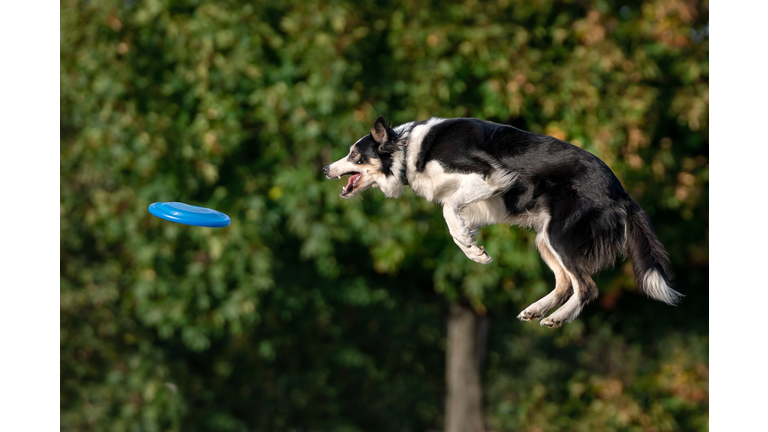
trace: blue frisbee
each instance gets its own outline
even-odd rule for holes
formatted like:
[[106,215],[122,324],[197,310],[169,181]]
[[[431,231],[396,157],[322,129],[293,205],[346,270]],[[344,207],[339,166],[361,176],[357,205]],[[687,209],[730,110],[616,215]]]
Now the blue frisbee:
[[231,222],[230,217],[223,213],[208,208],[190,205],[177,202],[160,202],[149,205],[149,212],[153,215],[166,220],[182,224],[195,226],[219,228],[229,226]]

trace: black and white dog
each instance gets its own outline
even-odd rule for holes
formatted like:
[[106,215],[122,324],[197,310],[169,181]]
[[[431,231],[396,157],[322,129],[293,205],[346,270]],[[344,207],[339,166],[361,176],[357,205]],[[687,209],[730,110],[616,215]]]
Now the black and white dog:
[[348,184],[342,188],[341,197],[349,198],[371,187],[378,187],[387,197],[399,197],[406,182],[417,195],[442,204],[444,216],[453,239],[469,259],[486,265],[493,260],[473,239],[474,231],[481,227],[499,223],[515,224],[531,228],[537,232],[536,243],[543,259],[556,275],[556,285],[553,291],[521,312],[517,318],[526,321],[539,319],[552,309],[565,304],[541,322],[542,326],[557,327],[576,318],[583,306],[598,296],[598,289],[590,276],[613,263],[618,254],[628,255],[632,259],[637,283],[648,296],[669,304],[676,304],[681,295],[669,286],[670,277],[668,254],[654,233],[648,216],[625,190],[611,170],[597,157],[571,144],[552,137],[526,132],[513,127],[471,118],[444,119],[438,118],[403,124],[392,130],[380,116],[369,133],[352,145],[348,156],[322,168],[328,179],[336,179],[349,175]]

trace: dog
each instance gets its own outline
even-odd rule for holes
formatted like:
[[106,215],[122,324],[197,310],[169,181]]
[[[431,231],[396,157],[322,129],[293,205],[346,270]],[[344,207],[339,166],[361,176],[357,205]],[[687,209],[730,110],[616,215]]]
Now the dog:
[[[535,243],[544,261],[554,273],[556,281],[554,290],[522,311],[517,317],[524,321],[541,320],[540,325],[555,328],[576,318],[587,303],[597,298],[599,291],[591,276],[615,262],[619,255],[631,257],[637,282],[645,295],[674,306],[683,296],[669,286],[672,276],[667,252],[654,233],[649,217],[623,187],[609,167],[596,156],[576,146],[556,138],[524,131],[510,126],[472,118],[436,118],[411,122],[392,128],[379,115],[369,133],[353,144],[347,156],[322,168],[328,180],[350,176],[339,196],[350,198],[372,187],[380,189],[387,197],[398,197],[407,183],[415,194],[442,205],[444,217],[453,240],[469,259],[481,264],[489,264],[493,258],[472,238],[480,227],[504,223],[535,229]],[[549,311],[559,307],[554,313],[544,318]]]

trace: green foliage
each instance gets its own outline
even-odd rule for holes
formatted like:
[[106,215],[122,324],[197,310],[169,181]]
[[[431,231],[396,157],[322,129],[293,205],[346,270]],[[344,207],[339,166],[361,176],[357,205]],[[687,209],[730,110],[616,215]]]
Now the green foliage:
[[[118,1],[88,2],[64,0],[61,9],[61,430],[424,430],[442,427],[446,304],[463,299],[492,320],[485,376],[488,425],[495,430],[707,430],[708,298],[708,3],[665,0],[642,2],[365,2]],[[341,201],[338,182],[323,180],[321,167],[343,155],[353,141],[366,133],[379,113],[395,124],[434,116],[474,116],[565,139],[602,157],[649,214],[678,274],[677,288],[688,296],[679,309],[646,300],[637,293],[627,262],[598,277],[602,297],[575,322],[555,331],[515,321],[516,313],[553,287],[553,278],[536,251],[530,231],[500,226],[484,228],[480,240],[496,261],[484,267],[467,260],[451,240],[438,208],[408,191],[396,201],[368,191],[361,200]],[[155,201],[181,201],[223,210],[234,219],[230,228],[215,230],[179,226],[150,216],[146,207]]]

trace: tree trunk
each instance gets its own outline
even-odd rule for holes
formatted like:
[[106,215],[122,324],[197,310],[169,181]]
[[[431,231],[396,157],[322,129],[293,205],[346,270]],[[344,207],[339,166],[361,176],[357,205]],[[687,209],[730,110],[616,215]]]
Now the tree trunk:
[[471,309],[455,303],[450,306],[450,314],[448,322],[448,340],[446,354],[446,366],[447,392],[445,432],[482,432],[484,428],[482,405],[482,388],[480,378],[480,363],[484,356],[482,350],[487,329],[487,321],[478,326],[479,319]]

